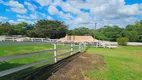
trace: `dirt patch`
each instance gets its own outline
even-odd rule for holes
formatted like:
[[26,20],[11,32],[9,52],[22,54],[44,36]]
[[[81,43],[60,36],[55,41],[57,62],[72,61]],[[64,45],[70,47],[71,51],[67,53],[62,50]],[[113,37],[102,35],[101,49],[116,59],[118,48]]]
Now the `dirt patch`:
[[101,55],[91,54],[84,53],[79,56],[79,57],[72,61],[68,64],[59,70],[49,78],[47,79],[50,80],[91,80],[85,76],[84,75],[84,71],[90,70],[99,69],[98,67],[103,66],[105,64],[104,59],[105,58]]
[[142,54],[140,53],[135,55],[138,57],[142,57]]

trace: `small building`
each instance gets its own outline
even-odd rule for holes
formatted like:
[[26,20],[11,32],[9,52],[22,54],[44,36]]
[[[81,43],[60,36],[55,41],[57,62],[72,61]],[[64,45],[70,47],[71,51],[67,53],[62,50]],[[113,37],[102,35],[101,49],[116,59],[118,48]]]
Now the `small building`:
[[75,42],[88,43],[95,43],[99,41],[91,36],[69,36],[67,35],[63,38],[61,38],[56,41],[59,42]]

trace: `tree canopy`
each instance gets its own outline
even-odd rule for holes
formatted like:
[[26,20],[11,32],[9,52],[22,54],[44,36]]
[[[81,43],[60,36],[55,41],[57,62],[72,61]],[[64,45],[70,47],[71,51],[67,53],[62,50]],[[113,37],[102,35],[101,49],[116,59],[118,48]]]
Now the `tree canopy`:
[[70,35],[78,35],[82,36],[89,35],[93,35],[92,30],[84,27],[78,27],[80,28],[76,28],[72,30],[69,30],[68,33]]
[[68,29],[67,24],[66,26],[63,22],[59,21],[47,20],[41,20],[37,21],[37,23],[35,25],[35,33],[37,36],[38,37],[48,37],[52,39],[64,37],[66,34],[67,30],[68,31],[67,27]]
[[7,22],[5,23],[0,23],[0,35],[22,35],[32,37],[48,38],[54,39],[64,37],[66,34],[68,30],[68,26],[64,24],[64,23],[60,21],[48,20],[39,20],[34,24],[29,24],[25,22],[20,23],[16,24],[11,24]]
[[11,24],[7,22],[5,23],[0,22],[0,35],[22,35],[30,37],[35,37],[56,39],[63,37],[67,34],[70,35],[75,35],[84,36],[89,35],[94,37],[100,40],[105,40],[116,41],[117,39],[118,38],[125,37],[129,39],[129,41],[141,41],[142,43],[142,20],[138,21],[136,21],[136,23],[132,25],[133,24],[128,24],[125,28],[121,28],[118,26],[117,25],[111,26],[106,25],[102,28],[97,29],[95,30],[84,27],[86,26],[77,28],[70,30],[68,30],[68,25],[65,25],[63,22],[55,20],[39,20],[34,24],[29,24],[25,22],[20,23],[16,24]]

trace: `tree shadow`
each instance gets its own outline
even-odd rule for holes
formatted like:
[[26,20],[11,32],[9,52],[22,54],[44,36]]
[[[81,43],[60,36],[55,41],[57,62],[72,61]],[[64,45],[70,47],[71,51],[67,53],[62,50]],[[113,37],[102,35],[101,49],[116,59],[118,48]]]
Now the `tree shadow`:
[[88,45],[85,49],[84,52],[88,52],[86,51],[92,46]]
[[13,80],[45,80],[49,78],[51,76],[57,71],[63,67],[76,58],[82,53],[79,52],[77,53],[72,55],[61,60],[56,63],[50,64],[48,64],[37,69],[36,69],[33,71],[27,74]]
[[[0,80],[14,80],[14,78],[18,77],[27,73],[28,73],[33,70],[33,67],[32,67],[25,69],[11,74],[1,77],[0,76]],[[0,62],[0,71],[8,70],[9,69],[14,68],[25,64],[12,63],[11,63],[4,61],[5,62]]]
[[15,63],[11,63],[4,61],[2,62],[0,62],[0,71],[12,68],[22,65],[22,64]]
[[[2,77],[0,77],[0,80],[45,80],[51,76],[57,71],[63,67],[76,58],[82,53],[78,52],[77,53],[67,57],[63,59],[58,61],[57,63],[47,64],[38,68],[34,69],[36,68],[32,67],[22,70],[6,76]],[[10,63],[6,62],[1,62],[0,66],[2,66],[1,69],[2,70],[4,70],[12,68],[23,65],[25,64]]]

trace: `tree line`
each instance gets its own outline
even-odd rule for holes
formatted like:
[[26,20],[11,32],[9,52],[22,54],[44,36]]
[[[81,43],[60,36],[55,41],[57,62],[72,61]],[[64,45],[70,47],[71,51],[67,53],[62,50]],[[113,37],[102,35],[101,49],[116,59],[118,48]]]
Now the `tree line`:
[[108,26],[106,25],[102,28],[96,29],[96,30],[83,27],[76,28],[71,30],[68,29],[68,25],[60,21],[56,20],[38,20],[37,22],[33,24],[29,24],[25,22],[20,23],[16,24],[11,24],[7,22],[5,23],[0,22],[0,35],[21,35],[31,37],[47,38],[56,39],[63,37],[67,34],[70,35],[82,35],[80,36],[89,35],[95,37],[96,39],[103,40],[116,41],[117,39],[118,38],[125,37],[129,39],[129,41],[142,41],[142,20],[138,21],[136,21],[136,23],[132,25],[128,24],[125,28],[122,28],[116,25],[112,26]]
[[70,30],[69,29],[68,34],[73,35],[90,35],[96,38],[96,39],[103,40],[113,41],[117,41],[117,38],[120,38],[125,37],[129,39],[129,41],[134,42],[142,42],[142,20],[138,21],[136,21],[135,24],[131,25],[133,24],[129,24],[124,28],[122,28],[116,25],[112,26],[108,26],[106,25],[102,28],[101,28],[94,30],[82,27],[73,29],[74,30]]
[[96,38],[103,40],[105,40],[116,41],[117,39],[118,38],[125,37],[129,39],[129,41],[135,42],[133,41],[140,42],[142,41],[142,20],[139,21],[135,21],[137,22],[133,25],[131,24],[132,25],[128,24],[125,28],[121,28],[116,25],[112,26],[105,26],[102,28],[98,29],[93,33],[96,34]]
[[29,24],[25,22],[20,23],[16,24],[12,24],[8,23],[9,22],[3,23],[1,21],[0,26],[0,35],[9,35],[7,36],[16,35],[21,35],[31,37],[45,38],[49,38],[54,39],[60,38],[65,36],[68,30],[68,26],[63,23],[64,22],[59,21],[55,20],[57,21],[49,20],[41,20],[37,21],[37,22],[33,24]]

